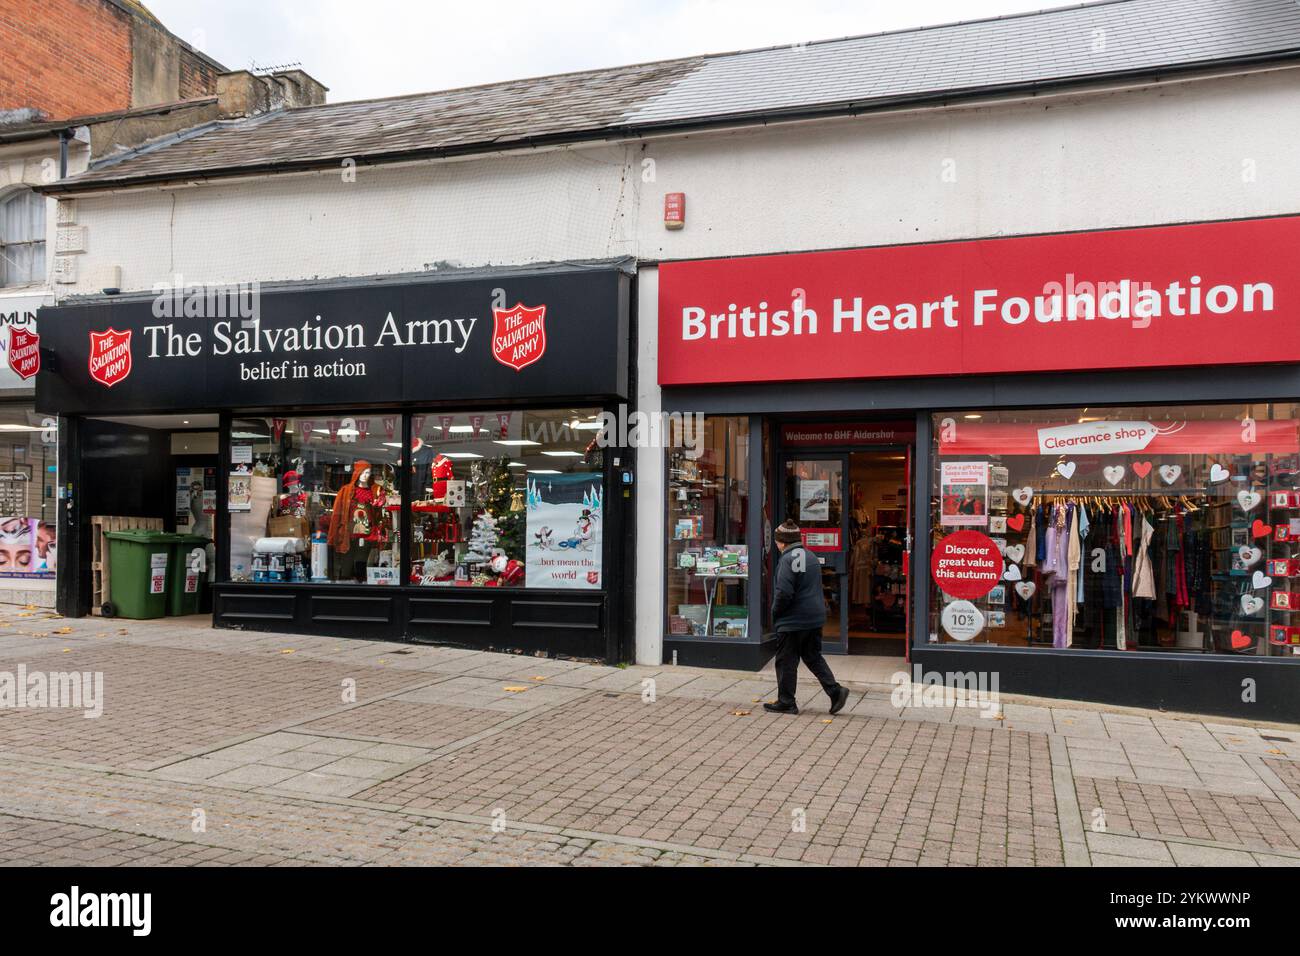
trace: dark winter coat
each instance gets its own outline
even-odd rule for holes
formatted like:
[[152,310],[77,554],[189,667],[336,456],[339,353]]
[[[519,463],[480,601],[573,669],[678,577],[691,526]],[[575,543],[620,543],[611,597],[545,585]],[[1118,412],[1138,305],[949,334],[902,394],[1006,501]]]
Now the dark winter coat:
[[[821,566],[816,556],[799,545],[790,545],[781,555],[776,570],[772,612],[774,631],[782,632],[823,628],[827,616],[822,584]],[[803,571],[796,571],[799,561],[803,566]]]

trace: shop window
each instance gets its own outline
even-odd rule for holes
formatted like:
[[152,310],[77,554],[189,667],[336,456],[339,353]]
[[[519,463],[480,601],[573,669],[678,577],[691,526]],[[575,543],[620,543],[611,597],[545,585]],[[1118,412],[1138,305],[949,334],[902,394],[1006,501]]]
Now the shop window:
[[431,412],[412,415],[411,584],[430,587],[482,587],[596,589],[603,587],[604,462],[599,408],[489,411],[466,413]]
[[308,417],[236,419],[232,425],[228,503],[231,533],[230,578],[236,581],[395,585],[398,580],[398,538],[400,503],[396,472],[403,429],[400,415],[333,412]]
[[688,416],[670,420],[669,433],[667,528],[668,533],[666,590],[669,635],[743,640],[748,638],[749,596],[749,558],[747,546],[749,430],[746,417]]
[[29,189],[21,189],[0,200],[0,286],[16,286],[44,282],[46,275],[46,203],[45,198]]
[[56,464],[56,423],[52,417],[38,415],[32,405],[0,405],[0,586],[26,587],[15,582],[43,581],[52,587],[57,567],[57,518],[54,491],[57,483]]
[[1199,653],[1273,657],[1300,654],[1300,450],[1296,404],[1260,404],[951,412],[934,416],[930,641],[986,643],[1011,647]]

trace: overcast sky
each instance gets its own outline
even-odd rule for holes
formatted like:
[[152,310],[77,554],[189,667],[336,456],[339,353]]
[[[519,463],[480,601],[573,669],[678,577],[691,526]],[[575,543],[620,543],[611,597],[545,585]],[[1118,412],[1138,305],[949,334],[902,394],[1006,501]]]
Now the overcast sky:
[[330,102],[396,95],[599,67],[853,35],[1062,6],[1061,0],[696,0],[370,0],[144,0],[173,33],[233,69],[297,62],[330,89]]

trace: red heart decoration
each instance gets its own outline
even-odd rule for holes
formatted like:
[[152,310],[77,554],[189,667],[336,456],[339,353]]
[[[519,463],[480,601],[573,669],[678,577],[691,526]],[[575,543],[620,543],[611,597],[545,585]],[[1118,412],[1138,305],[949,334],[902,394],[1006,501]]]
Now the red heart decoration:
[[1253,537],[1259,537],[1266,536],[1272,533],[1272,526],[1265,524],[1261,519],[1257,519],[1253,522],[1252,529],[1252,533]]
[[1152,462],[1147,461],[1133,463],[1132,470],[1139,478],[1146,478],[1150,473],[1152,469]]
[[1239,630],[1234,630],[1231,635],[1230,640],[1231,646],[1233,650],[1241,650],[1247,648],[1252,644],[1252,638]]
[[1008,528],[1014,531],[1019,532],[1023,530],[1025,521],[1025,514],[1020,514],[1008,518],[1006,522]]

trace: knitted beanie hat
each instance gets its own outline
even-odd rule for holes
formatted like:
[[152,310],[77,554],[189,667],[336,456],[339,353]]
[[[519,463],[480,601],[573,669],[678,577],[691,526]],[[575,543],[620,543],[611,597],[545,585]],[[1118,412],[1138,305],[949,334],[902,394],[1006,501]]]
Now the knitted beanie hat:
[[791,520],[787,520],[778,527],[775,532],[775,540],[779,543],[792,544],[801,542],[802,538],[801,532],[799,526]]

